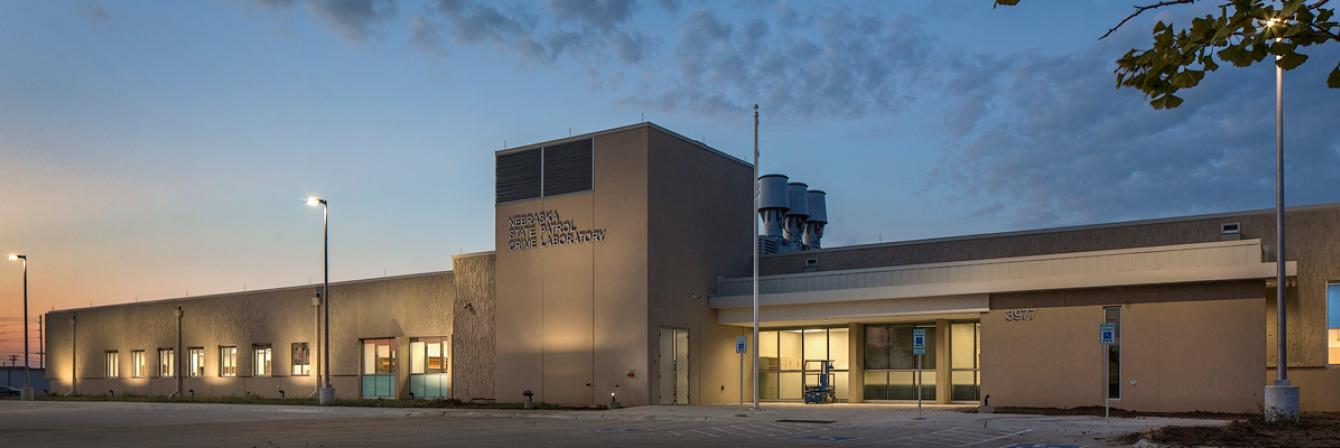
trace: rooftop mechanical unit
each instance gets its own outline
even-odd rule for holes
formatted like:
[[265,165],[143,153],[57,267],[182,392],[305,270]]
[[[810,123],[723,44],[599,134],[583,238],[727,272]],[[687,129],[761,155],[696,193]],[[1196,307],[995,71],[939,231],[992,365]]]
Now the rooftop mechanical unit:
[[786,253],[820,248],[825,226],[828,222],[826,204],[826,192],[819,190],[810,190],[807,184],[800,182],[789,182],[789,177],[782,174],[769,174],[758,177],[757,181],[758,195],[757,202],[759,218],[762,222],[758,239],[758,250],[760,254]]

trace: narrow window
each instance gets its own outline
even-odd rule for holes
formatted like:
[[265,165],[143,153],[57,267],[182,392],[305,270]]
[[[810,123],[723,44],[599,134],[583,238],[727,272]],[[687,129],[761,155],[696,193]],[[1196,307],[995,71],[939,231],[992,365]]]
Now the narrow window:
[[192,347],[188,349],[189,373],[189,377],[203,377],[205,373],[205,355],[203,347]]
[[411,374],[436,373],[445,373],[447,369],[447,337],[426,337],[424,338],[416,338],[411,341]]
[[270,376],[272,373],[271,367],[272,351],[270,344],[258,344],[253,346],[253,376]]
[[115,351],[108,351],[106,354],[105,377],[108,378],[115,378],[119,377],[119,354]]
[[1120,354],[1121,332],[1121,306],[1104,307],[1104,321],[1115,325],[1116,331],[1116,339],[1114,344],[1107,346],[1108,377],[1106,386],[1109,399],[1120,399],[1121,358]]
[[159,362],[159,377],[166,378],[175,376],[175,357],[174,350],[170,348],[162,348],[158,350]]
[[233,377],[237,376],[237,346],[221,346],[219,350],[220,351],[219,372],[219,376],[224,377]]
[[1340,283],[1330,283],[1327,288],[1328,302],[1327,320],[1328,364],[1340,364]]
[[144,350],[134,350],[132,353],[132,378],[142,378],[146,376],[147,370],[147,363]]
[[311,367],[310,362],[310,356],[308,343],[304,342],[292,343],[292,364],[291,375],[300,376],[309,375]]

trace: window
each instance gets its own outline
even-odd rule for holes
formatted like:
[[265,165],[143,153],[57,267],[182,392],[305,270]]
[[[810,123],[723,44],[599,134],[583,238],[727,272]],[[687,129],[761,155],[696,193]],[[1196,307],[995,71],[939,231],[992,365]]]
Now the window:
[[363,340],[362,394],[362,398],[385,398],[390,399],[396,397],[395,376],[397,365],[397,359],[395,347],[395,340],[391,338]]
[[309,375],[311,370],[310,355],[308,343],[304,342],[292,343],[292,353],[291,357],[292,363],[291,374],[296,376]]
[[159,377],[171,377],[175,376],[175,358],[174,349],[168,348],[163,348],[158,350],[159,362]]
[[411,374],[434,373],[443,373],[447,371],[447,342],[445,337],[428,337],[426,338],[417,338],[411,341],[410,347],[411,355]]
[[980,322],[956,322],[950,324],[951,401],[976,401],[980,399]]
[[1120,381],[1121,365],[1120,361],[1121,325],[1121,307],[1117,306],[1111,307],[1104,307],[1104,322],[1115,324],[1116,332],[1116,338],[1114,344],[1107,346],[1108,367],[1107,380],[1107,393],[1109,399],[1120,399]]
[[826,360],[832,362],[832,369],[826,379],[834,387],[835,399],[842,400],[849,398],[847,389],[849,369],[848,343],[849,333],[848,328],[804,328],[795,329],[760,331],[758,344],[760,371],[759,378],[760,398],[768,400],[801,400],[806,386],[814,387],[824,380],[820,364],[812,361]]
[[105,376],[107,378],[115,378],[119,377],[119,354],[115,351],[106,351]]
[[224,377],[233,377],[237,376],[237,346],[220,346],[219,376]]
[[272,351],[271,346],[268,344],[260,345],[253,345],[253,376],[269,376],[273,373],[271,369]]
[[147,363],[144,350],[134,350],[132,353],[132,378],[142,378],[146,376],[147,370]]
[[450,396],[449,391],[448,365],[449,337],[423,337],[410,339],[410,392],[414,398],[423,399],[446,398]]
[[193,347],[188,349],[188,365],[189,369],[188,376],[193,377],[203,377],[205,373],[205,355],[203,347]]
[[[864,356],[863,391],[866,400],[916,400],[918,389],[923,399],[934,399],[936,391],[936,326],[929,324],[866,325],[863,344]],[[915,329],[926,329],[925,353],[922,357],[920,375],[917,370],[917,357],[914,353],[912,340]]]
[[386,338],[388,339],[369,339],[364,341],[364,367],[363,372],[366,375],[379,374],[391,374],[395,373],[396,360],[396,352],[393,347],[394,339]]
[[1328,351],[1328,364],[1340,364],[1340,283],[1333,283],[1328,285],[1327,291],[1328,299],[1327,329]]

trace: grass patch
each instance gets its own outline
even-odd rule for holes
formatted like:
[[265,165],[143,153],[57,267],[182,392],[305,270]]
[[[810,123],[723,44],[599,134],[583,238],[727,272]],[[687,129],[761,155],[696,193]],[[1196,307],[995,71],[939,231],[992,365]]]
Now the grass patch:
[[[76,402],[120,402],[242,404],[312,406],[320,405],[316,398],[268,398],[252,396],[248,397],[227,396],[174,399],[164,396],[128,395],[111,396],[105,395],[81,395],[69,396],[49,395],[35,397],[39,401]],[[453,399],[413,400],[365,399],[352,400],[346,399],[338,399],[333,402],[333,406],[373,408],[418,408],[504,410],[525,410],[522,403],[468,403]],[[551,404],[537,403],[536,410],[598,410],[602,408],[565,407]]]

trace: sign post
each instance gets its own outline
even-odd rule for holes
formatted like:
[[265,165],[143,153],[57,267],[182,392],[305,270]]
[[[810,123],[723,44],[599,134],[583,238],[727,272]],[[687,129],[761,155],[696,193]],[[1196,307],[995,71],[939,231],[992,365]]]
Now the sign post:
[[740,405],[743,406],[744,400],[744,385],[745,381],[744,368],[744,356],[747,347],[746,336],[737,336],[735,343],[735,350],[739,357],[740,381],[739,398],[740,396]]
[[1099,328],[1099,340],[1102,351],[1102,366],[1103,378],[1101,383],[1103,386],[1102,390],[1104,405],[1104,415],[1105,421],[1109,419],[1110,415],[1110,397],[1109,384],[1110,346],[1116,344],[1116,327],[1114,323],[1110,322],[1102,322]]
[[925,353],[926,331],[924,328],[917,328],[913,330],[913,352],[916,357],[916,378],[913,385],[916,389],[916,393],[918,408],[918,415],[917,420],[924,419],[922,411],[922,388],[921,384],[922,378],[922,358]]

